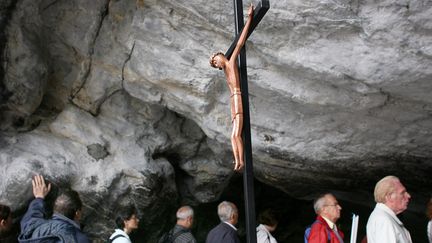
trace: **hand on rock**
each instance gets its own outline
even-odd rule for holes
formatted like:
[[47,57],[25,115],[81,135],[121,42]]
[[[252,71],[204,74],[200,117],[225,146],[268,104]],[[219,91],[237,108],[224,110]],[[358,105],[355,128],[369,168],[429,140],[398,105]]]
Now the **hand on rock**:
[[32,179],[33,193],[35,198],[40,198],[44,199],[51,189],[51,184],[46,185],[45,181],[42,175],[37,175]]

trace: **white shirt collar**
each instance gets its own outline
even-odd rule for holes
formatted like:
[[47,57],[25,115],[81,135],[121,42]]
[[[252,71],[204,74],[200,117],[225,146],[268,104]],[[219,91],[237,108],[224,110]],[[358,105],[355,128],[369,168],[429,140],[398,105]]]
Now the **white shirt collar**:
[[333,228],[336,227],[335,223],[334,223],[325,217],[323,216],[321,216],[327,223],[329,225],[330,229],[334,230],[338,228]]
[[228,225],[233,228],[233,229],[237,231],[237,228],[233,225],[231,223],[224,221],[222,222]]
[[377,203],[376,206],[376,208],[378,208],[389,214],[398,224],[403,225],[403,224],[396,215],[395,212],[386,205],[382,203]]

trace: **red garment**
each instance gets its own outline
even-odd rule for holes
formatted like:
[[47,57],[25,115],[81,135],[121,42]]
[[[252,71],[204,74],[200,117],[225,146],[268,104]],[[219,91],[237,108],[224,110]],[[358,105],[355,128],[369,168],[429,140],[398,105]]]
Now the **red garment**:
[[[317,221],[320,221],[315,223],[314,223],[311,228],[310,234],[308,239],[308,243],[328,243],[328,234],[330,234],[330,243],[340,243],[337,237],[325,220],[321,216],[317,216]],[[338,230],[339,235],[343,240],[344,236],[343,232],[339,229]]]

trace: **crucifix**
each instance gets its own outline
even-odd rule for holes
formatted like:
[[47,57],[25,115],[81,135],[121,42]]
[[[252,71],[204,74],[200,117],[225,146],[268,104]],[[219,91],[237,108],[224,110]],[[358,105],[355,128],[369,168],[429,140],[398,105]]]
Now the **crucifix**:
[[[228,50],[225,54],[219,53],[214,54],[211,58],[210,63],[213,67],[224,69],[231,95],[231,114],[233,121],[232,143],[235,162],[234,170],[241,170],[244,165],[243,183],[245,203],[247,243],[256,243],[257,240],[256,235],[255,205],[254,196],[252,152],[250,128],[249,102],[248,93],[248,87],[246,61],[246,51],[244,47],[244,43],[264,16],[269,8],[269,0],[261,0],[255,9],[251,6],[248,12],[248,20],[245,26],[243,22],[243,5],[242,0],[233,0],[234,4],[235,26],[235,31],[236,37]],[[239,138],[241,132],[243,139]],[[245,164],[242,160],[245,159]]]

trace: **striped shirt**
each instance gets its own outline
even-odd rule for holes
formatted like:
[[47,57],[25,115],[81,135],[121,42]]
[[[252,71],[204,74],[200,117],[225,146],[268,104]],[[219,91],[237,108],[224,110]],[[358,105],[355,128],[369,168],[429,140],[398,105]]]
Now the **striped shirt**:
[[176,237],[176,238],[173,243],[196,243],[196,241],[190,230],[183,227],[179,225],[175,225],[175,226],[173,229],[173,235],[177,235],[175,234],[180,231],[185,231]]

